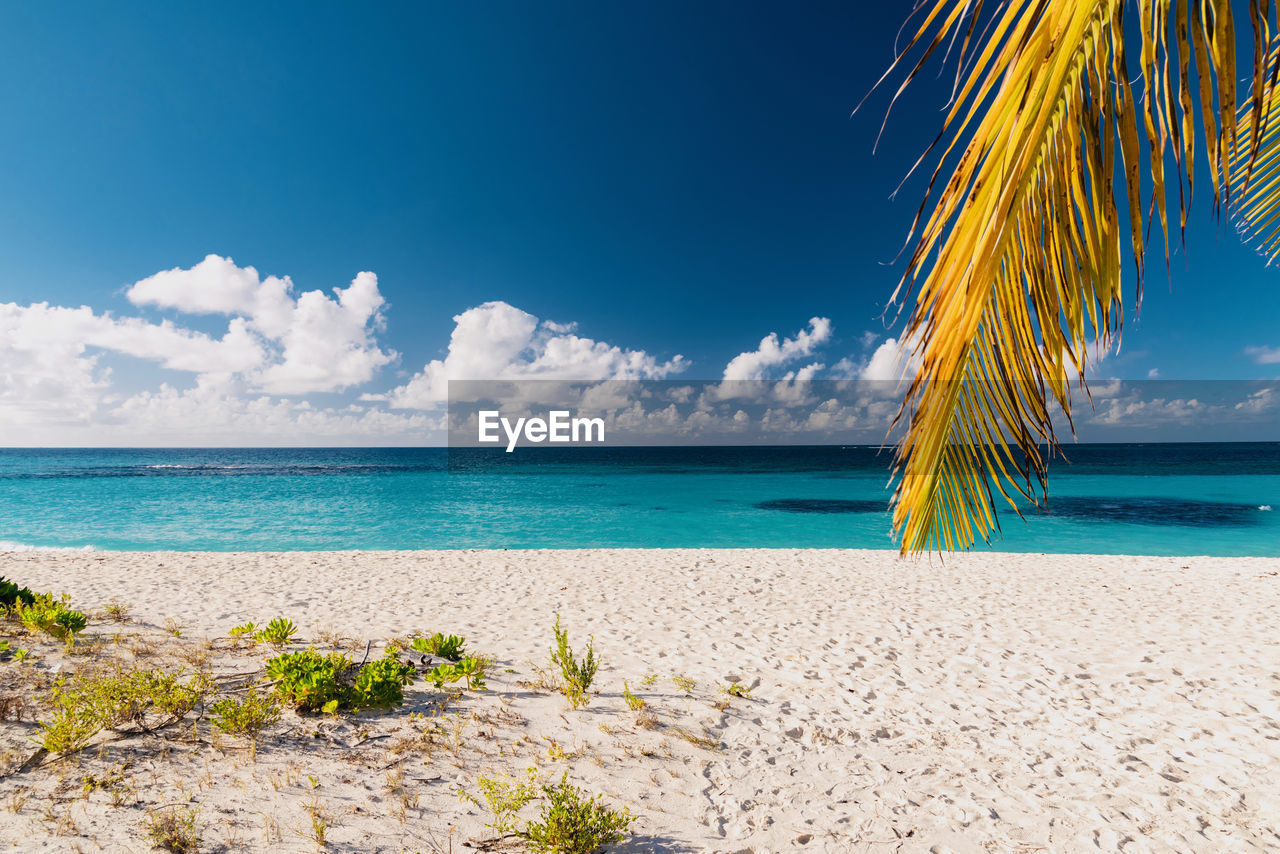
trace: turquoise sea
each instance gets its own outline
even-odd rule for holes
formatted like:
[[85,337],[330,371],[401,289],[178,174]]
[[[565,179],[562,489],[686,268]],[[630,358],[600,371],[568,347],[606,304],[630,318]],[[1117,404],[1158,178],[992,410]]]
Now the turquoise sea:
[[[894,548],[887,514],[890,453],[867,447],[532,448],[508,455],[493,450],[397,449],[0,449],[0,549],[57,548],[116,550],[256,550],[641,547],[825,547]],[[1280,458],[1280,443],[1078,445],[1067,448],[1070,462],[1054,461],[1049,510],[1001,514],[1003,535],[992,548],[1021,552],[1280,556]]]

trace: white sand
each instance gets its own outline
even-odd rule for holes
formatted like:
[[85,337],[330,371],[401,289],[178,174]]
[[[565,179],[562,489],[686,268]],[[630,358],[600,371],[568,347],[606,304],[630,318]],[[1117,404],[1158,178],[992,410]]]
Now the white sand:
[[[332,850],[428,850],[482,835],[483,814],[455,796],[480,773],[523,769],[538,752],[543,773],[569,778],[641,816],[626,851],[1028,852],[1033,851],[1280,851],[1280,560],[983,554],[907,562],[888,552],[808,550],[590,550],[249,554],[0,554],[0,573],[35,588],[59,590],[89,608],[117,597],[154,625],[175,617],[194,635],[221,636],[235,624],[286,614],[309,636],[323,628],[377,641],[421,629],[456,631],[518,674],[498,673],[482,703],[511,703],[538,749],[416,772],[422,807],[405,822],[379,817],[384,773],[310,754],[299,763],[336,815]],[[245,765],[234,785],[213,774],[197,793],[211,838],[228,838],[251,850],[316,850],[290,827],[307,785],[267,787],[259,767]],[[557,611],[579,645],[591,633],[604,659],[599,694],[586,711],[569,711],[560,697],[530,695],[516,686],[545,655]],[[688,699],[665,678],[645,693],[663,720],[707,726],[724,749],[709,752],[661,731],[632,730],[619,692],[649,673],[688,675],[699,685]],[[92,799],[71,816],[80,834],[140,852],[136,823],[111,822]],[[43,823],[32,806],[16,816],[0,810],[0,840],[17,849],[72,850],[70,837],[35,844]],[[752,697],[717,712],[715,687],[734,681],[754,686]],[[553,731],[575,758],[547,760],[545,737]],[[273,842],[268,818],[278,809],[283,830]],[[279,769],[284,759],[266,752],[258,766]],[[0,785],[0,800],[16,786],[12,777]]]

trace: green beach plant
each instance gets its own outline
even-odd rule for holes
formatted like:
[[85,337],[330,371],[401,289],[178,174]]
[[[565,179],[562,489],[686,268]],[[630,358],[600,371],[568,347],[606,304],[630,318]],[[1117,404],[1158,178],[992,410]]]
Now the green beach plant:
[[411,647],[414,651],[438,656],[454,662],[460,661],[464,655],[465,638],[454,635],[447,636],[438,632],[428,637],[416,637],[411,642]]
[[345,654],[333,652],[323,656],[311,647],[294,652],[282,654],[266,661],[266,677],[276,682],[276,691],[300,712],[320,712],[333,713],[345,706],[349,706],[348,696],[341,681],[353,664]]
[[0,639],[0,661],[5,661],[11,658],[17,662],[21,662],[27,659],[30,654],[28,650],[18,647],[19,648],[12,647],[9,641]]
[[517,831],[517,820],[519,811],[536,798],[539,793],[536,777],[536,769],[529,767],[527,771],[527,779],[523,780],[506,777],[500,778],[479,777],[475,785],[480,791],[483,802],[463,790],[458,793],[462,799],[490,811],[495,819],[485,826],[501,834],[511,834]]
[[393,654],[388,654],[382,658],[368,663],[358,671],[352,687],[352,704],[354,708],[392,708],[400,706],[403,702],[403,687],[412,683],[416,677],[416,669],[411,665],[403,663]]
[[213,724],[223,732],[233,736],[250,739],[251,751],[255,757],[258,738],[263,730],[280,718],[280,701],[276,694],[267,692],[259,693],[256,687],[250,686],[241,699],[225,698],[213,704],[210,708]]
[[74,643],[75,637],[87,627],[87,617],[81,612],[68,607],[68,599],[65,595],[56,600],[51,594],[37,594],[29,601],[21,600],[14,607],[13,611],[26,630],[31,634],[45,633],[70,645]]
[[276,691],[300,712],[331,714],[344,711],[356,711],[362,708],[391,708],[403,704],[403,686],[413,683],[417,671],[410,665],[402,663],[391,653],[357,669],[345,654],[334,652],[322,654],[311,647],[269,659],[266,664],[266,677],[276,681]]
[[634,712],[638,712],[644,709],[646,705],[645,700],[634,694],[630,691],[628,683],[624,680],[624,690],[623,695],[629,709]]
[[533,851],[560,854],[590,854],[605,845],[622,841],[635,819],[627,809],[614,810],[600,803],[601,795],[589,797],[585,791],[568,783],[566,773],[559,783],[553,786],[544,785],[541,790],[548,803],[543,806],[539,820],[530,822],[515,834],[525,841]]
[[37,596],[28,588],[22,587],[0,575],[0,607],[11,608],[20,604],[32,604]]
[[255,640],[279,646],[289,643],[298,630],[296,625],[290,620],[282,617],[278,617],[270,621],[267,626],[254,634]]
[[586,648],[586,656],[578,660],[569,644],[567,632],[560,626],[560,618],[558,613],[553,628],[555,643],[550,652],[550,660],[553,670],[558,672],[562,680],[561,689],[574,709],[585,707],[590,701],[589,689],[600,663],[594,651],[593,638],[589,639]]
[[104,729],[139,732],[151,732],[174,724],[185,718],[210,691],[208,678],[198,673],[185,681],[179,673],[118,667],[112,670],[60,679],[51,688],[48,700],[53,709],[50,719],[41,725],[40,742],[47,751],[58,753],[70,753],[82,748]]
[[476,656],[465,656],[460,661],[450,664],[440,664],[425,674],[424,678],[438,689],[442,689],[446,684],[450,684],[466,679],[467,687],[474,690],[483,690],[487,687],[484,678],[487,667],[487,660]]
[[233,628],[227,634],[234,639],[240,639],[253,636],[259,630],[255,622],[248,622],[244,624]]
[[199,851],[201,839],[197,823],[199,811],[195,808],[169,807],[149,813],[145,823],[145,827],[148,841],[156,848],[176,854],[194,854]]

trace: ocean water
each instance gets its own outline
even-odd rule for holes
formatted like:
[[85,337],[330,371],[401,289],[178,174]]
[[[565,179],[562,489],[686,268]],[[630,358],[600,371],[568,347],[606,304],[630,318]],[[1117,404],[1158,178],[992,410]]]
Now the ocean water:
[[[890,455],[864,446],[863,447],[613,448],[523,449],[514,453],[437,449],[252,449],[0,450],[0,550],[39,548],[122,550],[253,550],[642,547],[823,547],[894,548],[887,509]],[[1067,448],[1070,461],[1052,464],[1049,510],[1001,513],[1002,536],[991,547],[1018,552],[1280,556],[1280,485],[1280,443],[1080,445]]]

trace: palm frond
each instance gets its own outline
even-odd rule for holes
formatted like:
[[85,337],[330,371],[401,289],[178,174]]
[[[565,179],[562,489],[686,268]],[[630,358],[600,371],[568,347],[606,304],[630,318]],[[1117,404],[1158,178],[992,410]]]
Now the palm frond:
[[[905,551],[966,548],[998,529],[995,493],[1016,509],[1018,495],[1036,503],[1044,493],[1049,455],[1058,447],[1052,415],[1057,406],[1070,417],[1073,385],[1083,390],[1088,346],[1108,347],[1122,326],[1122,240],[1131,246],[1140,297],[1148,228],[1158,218],[1169,262],[1165,159],[1173,151],[1182,227],[1194,187],[1196,122],[1192,94],[1192,59],[1215,207],[1229,202],[1232,190],[1248,194],[1251,227],[1263,230],[1266,244],[1280,253],[1280,124],[1267,121],[1276,78],[1266,50],[1256,49],[1253,91],[1262,93],[1237,113],[1235,38],[1229,0],[1008,0],[998,5],[967,63],[938,138],[945,141],[921,211],[931,205],[896,293],[916,296],[904,337],[918,341],[919,370],[910,383],[898,420],[906,426],[897,452],[893,520]],[[904,54],[928,44],[929,51],[962,26],[966,49],[980,5],[969,0],[934,0]],[[1137,10],[1137,79],[1130,77],[1125,10]],[[1270,2],[1251,0],[1251,17],[1269,46]],[[1127,216],[1122,220],[1115,186],[1118,166]],[[951,170],[942,191],[932,195],[945,166]],[[1255,138],[1271,145],[1260,154]]]
[[1270,265],[1280,254],[1280,87],[1276,84],[1280,75],[1280,49],[1273,48],[1268,57],[1269,72],[1260,86],[1255,80],[1255,91],[1241,112],[1241,124],[1247,112],[1250,120],[1240,149],[1248,154],[1246,162],[1234,164],[1234,180],[1237,200],[1235,212],[1240,231],[1247,240],[1256,241],[1258,250]]

